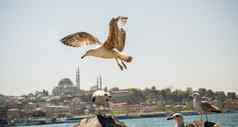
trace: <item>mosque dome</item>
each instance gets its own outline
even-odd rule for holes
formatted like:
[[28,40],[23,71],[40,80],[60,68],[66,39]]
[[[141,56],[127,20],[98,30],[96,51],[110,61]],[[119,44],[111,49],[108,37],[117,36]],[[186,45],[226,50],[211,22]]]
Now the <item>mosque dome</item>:
[[72,87],[73,86],[73,82],[68,78],[64,78],[60,80],[58,84],[59,87]]

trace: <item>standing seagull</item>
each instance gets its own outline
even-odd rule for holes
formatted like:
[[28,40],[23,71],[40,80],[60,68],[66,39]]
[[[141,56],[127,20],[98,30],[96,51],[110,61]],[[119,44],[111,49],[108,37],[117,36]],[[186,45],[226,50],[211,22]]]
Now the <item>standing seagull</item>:
[[206,121],[208,121],[207,113],[210,112],[222,113],[221,112],[221,110],[217,107],[216,106],[211,104],[206,100],[201,100],[200,94],[197,92],[196,91],[193,95],[193,107],[196,111],[200,113],[201,117],[201,121],[202,119],[202,114],[205,113],[206,115]]
[[120,16],[119,17],[113,18],[111,20],[109,24],[109,34],[107,39],[103,44],[94,36],[86,32],[78,32],[67,36],[62,39],[61,40],[62,43],[68,46],[75,47],[80,47],[86,45],[97,44],[101,45],[97,48],[88,50],[81,58],[82,59],[87,56],[92,56],[107,59],[115,59],[117,63],[121,70],[126,69],[128,68],[124,62],[124,61],[128,63],[132,61],[132,57],[127,55],[123,53],[122,52],[125,46],[126,33],[124,29],[125,26],[127,22],[128,17]]

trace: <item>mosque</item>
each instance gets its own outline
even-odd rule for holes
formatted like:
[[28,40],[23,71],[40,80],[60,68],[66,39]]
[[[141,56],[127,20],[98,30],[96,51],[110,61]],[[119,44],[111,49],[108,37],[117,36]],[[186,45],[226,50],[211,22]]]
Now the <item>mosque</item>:
[[68,78],[64,78],[60,80],[57,86],[53,88],[52,93],[55,96],[69,96],[67,95],[74,96],[80,96],[81,91],[80,86],[80,71],[79,66],[77,66],[76,71],[76,85],[74,85],[74,83]]
[[[83,95],[84,91],[80,88],[80,71],[79,66],[77,66],[76,71],[76,76],[75,81],[76,85],[74,85],[73,80],[72,82],[70,78],[64,78],[60,80],[57,86],[53,88],[52,93],[55,96],[79,96]],[[90,92],[93,92],[97,90],[103,89],[102,86],[103,82],[102,84],[102,77],[100,74],[97,78],[96,85],[91,86],[90,88]]]

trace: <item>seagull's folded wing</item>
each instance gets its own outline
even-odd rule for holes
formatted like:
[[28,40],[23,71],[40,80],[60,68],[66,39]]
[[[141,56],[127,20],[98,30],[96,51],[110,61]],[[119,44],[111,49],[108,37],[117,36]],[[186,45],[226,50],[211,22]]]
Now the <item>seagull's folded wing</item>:
[[204,111],[209,112],[214,112],[221,113],[221,110],[216,106],[211,104],[207,101],[201,101],[201,107]]
[[100,41],[94,36],[86,32],[76,32],[78,33],[71,34],[67,36],[60,40],[62,43],[68,46],[77,47],[86,46],[84,45],[98,44],[96,43],[100,44]]

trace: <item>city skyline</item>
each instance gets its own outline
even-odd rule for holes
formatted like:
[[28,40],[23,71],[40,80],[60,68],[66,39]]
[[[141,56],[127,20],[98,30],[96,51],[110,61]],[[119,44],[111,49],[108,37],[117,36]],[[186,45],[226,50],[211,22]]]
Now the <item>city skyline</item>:
[[[110,88],[116,86],[123,88],[143,88],[150,87],[155,85],[158,89],[165,88],[185,89],[187,87],[192,87],[193,89],[202,88],[224,91],[238,92],[238,42],[238,28],[237,1],[216,1],[216,3],[209,1],[159,1],[143,1],[139,2],[122,0],[117,2],[107,1],[92,1],[74,1],[33,1],[27,0],[23,2],[14,0],[12,1],[2,0],[0,6],[1,25],[0,36],[2,39],[0,45],[1,58],[0,65],[0,94],[9,95],[20,95],[38,90],[46,89],[51,91],[54,86],[56,86],[60,79],[68,77],[75,82],[75,68],[79,63],[80,69],[80,87],[83,89],[89,89],[91,85],[95,84],[95,79],[99,74],[103,76],[103,85]],[[126,71],[120,71],[113,61],[89,57],[84,60],[79,59],[81,56],[89,47],[75,49],[64,46],[59,40],[66,35],[72,33],[82,31],[90,32],[96,36],[101,40],[105,40],[108,32],[108,24],[111,18],[119,15],[128,16],[126,47],[125,51],[134,56],[134,60]]]
[[[68,80],[71,82],[72,82],[72,87],[77,88],[78,88],[78,90],[95,90],[96,86],[98,90],[99,89],[104,89],[106,87],[110,89],[115,87],[121,89],[119,90],[131,89],[131,87],[129,87],[121,88],[117,86],[109,87],[108,86],[104,84],[104,87],[103,84],[102,76],[100,73],[95,79],[95,83],[89,85],[89,88],[85,89],[80,89],[80,83],[81,77],[80,69],[78,65],[76,65],[75,72],[75,79],[72,79],[68,77],[66,77],[59,79],[56,85],[51,88],[53,89],[42,89],[31,91],[30,91],[27,93],[22,94],[16,96],[20,96],[24,95],[41,91],[41,90],[45,91],[50,91],[50,95],[51,93],[52,95],[54,90],[62,81],[67,79]],[[149,89],[153,89],[154,86],[155,88],[155,89],[160,90],[168,88],[172,90],[172,91],[179,90],[185,90],[184,88],[182,89],[175,88],[174,86],[170,85],[166,86],[168,87],[161,88],[157,88],[159,86],[155,84],[153,85],[147,86],[144,88],[136,88],[142,90]],[[195,89],[191,87],[187,86],[186,89],[191,88],[194,92],[199,90],[200,89],[212,90],[213,89],[207,88],[201,88]],[[213,90],[213,92],[225,92],[225,94],[229,93],[234,91],[225,91],[217,90]],[[13,95],[9,95],[7,96],[11,96]]]

